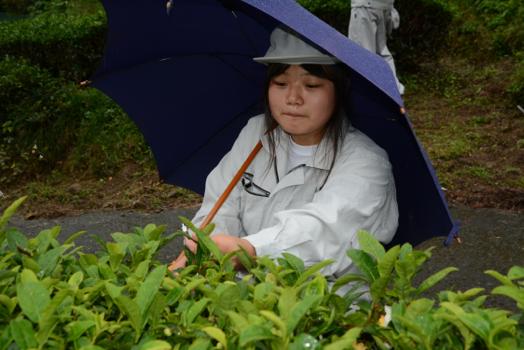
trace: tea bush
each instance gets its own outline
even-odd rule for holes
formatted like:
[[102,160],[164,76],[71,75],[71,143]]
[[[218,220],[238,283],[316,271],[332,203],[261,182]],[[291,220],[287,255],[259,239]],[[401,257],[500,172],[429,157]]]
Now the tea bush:
[[0,11],[3,11],[14,14],[27,14],[30,10],[33,1],[31,0],[0,0]]
[[22,177],[40,174],[57,167],[68,158],[69,170],[79,172],[88,171],[92,174],[101,176],[112,172],[126,160],[142,160],[151,158],[142,136],[130,119],[108,97],[93,89],[83,89],[62,79],[54,77],[47,71],[34,66],[25,61],[8,57],[0,61],[0,182],[6,183],[20,181]]
[[0,52],[11,57],[23,58],[31,63],[70,80],[77,81],[88,79],[95,71],[102,56],[105,37],[106,26],[105,13],[101,10],[91,14],[75,15],[56,12],[48,12],[32,17],[25,18],[14,21],[0,22]]
[[[149,225],[129,233],[113,232],[111,242],[100,241],[100,251],[95,254],[86,254],[74,242],[83,232],[78,232],[59,244],[60,226],[44,230],[32,238],[6,224],[24,198],[10,205],[0,219],[0,349],[58,348],[65,349],[320,349],[332,350],[356,347],[372,349],[519,349],[524,347],[524,267],[513,267],[505,276],[493,270],[485,272],[502,283],[490,293],[514,299],[520,312],[512,314],[508,311],[482,307],[485,298],[480,287],[463,292],[441,291],[438,301],[421,297],[421,293],[430,288],[455,269],[447,268],[429,277],[417,286],[411,281],[430,256],[430,250],[418,251],[406,244],[386,250],[372,236],[364,232],[359,233],[360,250],[352,249],[347,253],[362,273],[342,276],[335,282],[327,280],[320,272],[331,260],[308,267],[297,257],[287,254],[275,261],[264,257],[252,259],[244,252],[223,255],[208,236],[211,226],[202,231],[192,227],[198,238],[197,252],[189,257],[190,265],[173,275],[154,257],[158,250],[183,232],[165,235],[163,226]],[[238,275],[231,260],[235,255],[246,269],[244,274]],[[369,290],[369,296],[361,295],[362,284]]]

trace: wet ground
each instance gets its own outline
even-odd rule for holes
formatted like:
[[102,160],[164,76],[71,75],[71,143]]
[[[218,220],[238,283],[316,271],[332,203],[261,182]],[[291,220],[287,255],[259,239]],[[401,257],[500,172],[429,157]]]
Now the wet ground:
[[[434,288],[435,291],[447,289],[457,291],[463,291],[475,287],[483,287],[488,294],[499,282],[484,274],[484,270],[493,269],[505,274],[511,266],[517,265],[524,266],[524,214],[494,209],[473,209],[466,207],[451,207],[453,218],[460,220],[462,228],[460,234],[462,244],[454,243],[446,248],[442,243],[445,237],[437,237],[424,242],[415,248],[424,249],[434,245],[433,257],[424,267],[418,278],[420,280],[445,267],[452,266],[458,267],[460,271],[452,274]],[[109,240],[111,232],[131,232],[134,227],[151,223],[167,225],[167,233],[177,230],[180,223],[177,216],[191,217],[196,209],[177,209],[155,213],[147,213],[128,211],[105,211],[91,212],[81,215],[46,219],[26,220],[15,216],[11,221],[11,226],[17,227],[29,235],[34,235],[43,229],[59,225],[63,228],[59,237],[61,240],[80,230],[85,230],[89,233],[79,238],[77,244],[85,246],[84,251],[97,251],[97,244],[89,235],[96,235],[104,240]],[[159,252],[160,261],[168,262],[177,255],[181,248],[181,240],[175,240]],[[489,297],[486,305],[515,310],[515,305],[511,300],[501,297],[493,298]]]

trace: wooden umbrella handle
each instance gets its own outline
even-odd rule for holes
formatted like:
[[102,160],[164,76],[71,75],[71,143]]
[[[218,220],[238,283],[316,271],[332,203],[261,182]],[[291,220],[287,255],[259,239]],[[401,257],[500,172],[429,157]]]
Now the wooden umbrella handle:
[[244,162],[235,175],[227,187],[218,199],[213,207],[204,220],[200,226],[200,229],[202,229],[210,223],[220,208],[226,200],[244,173],[247,168],[251,163],[256,156],[259,151],[263,146],[260,140],[255,146]]

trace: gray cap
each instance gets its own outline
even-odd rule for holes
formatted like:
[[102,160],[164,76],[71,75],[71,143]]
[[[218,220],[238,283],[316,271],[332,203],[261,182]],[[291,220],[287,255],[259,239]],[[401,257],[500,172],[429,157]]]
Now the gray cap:
[[300,64],[321,64],[326,65],[335,64],[339,61],[335,57],[325,54],[305,42],[296,36],[278,27],[272,31],[270,39],[271,44],[265,55],[262,57],[255,57],[254,60],[261,63],[267,63]]

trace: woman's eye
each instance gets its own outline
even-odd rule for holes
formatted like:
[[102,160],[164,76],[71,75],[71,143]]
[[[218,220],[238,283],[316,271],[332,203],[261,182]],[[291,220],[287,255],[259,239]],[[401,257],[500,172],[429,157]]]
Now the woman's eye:
[[321,86],[320,84],[306,84],[306,87],[309,88],[317,88]]
[[273,83],[274,85],[282,87],[287,85],[286,84],[284,81],[280,81],[274,80]]

